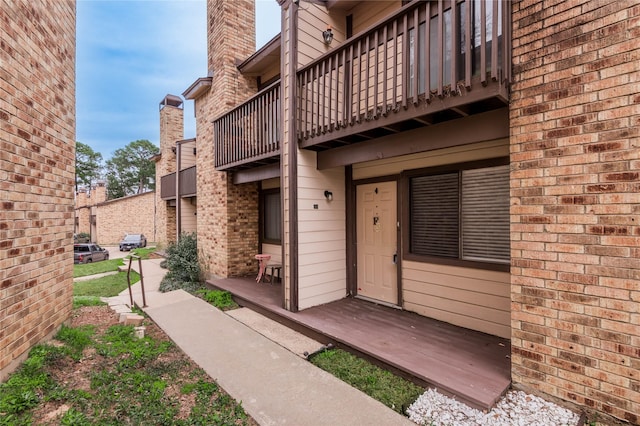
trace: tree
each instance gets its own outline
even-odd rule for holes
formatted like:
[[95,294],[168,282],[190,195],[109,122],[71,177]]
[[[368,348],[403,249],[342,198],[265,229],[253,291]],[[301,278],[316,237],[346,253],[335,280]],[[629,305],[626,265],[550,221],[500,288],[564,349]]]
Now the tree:
[[160,151],[154,144],[147,140],[137,140],[130,143],[123,148],[117,149],[110,160],[106,160],[107,191],[109,199],[119,198],[124,196],[142,193],[155,189],[155,163],[151,158]]
[[76,142],[76,167],[75,180],[76,192],[81,184],[89,188],[93,182],[100,178],[103,166],[102,163],[103,158],[101,153],[97,153],[89,146],[80,142]]

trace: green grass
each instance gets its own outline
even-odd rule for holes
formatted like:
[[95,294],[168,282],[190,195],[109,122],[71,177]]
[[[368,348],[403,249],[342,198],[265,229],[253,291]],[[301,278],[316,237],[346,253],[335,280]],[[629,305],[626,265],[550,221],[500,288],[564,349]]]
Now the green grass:
[[[41,424],[43,419],[38,417],[37,409],[46,405],[50,411],[55,407],[65,405],[70,408],[54,423],[62,425],[94,425],[138,424],[187,425],[207,424],[216,425],[246,425],[249,420],[241,405],[230,397],[202,370],[194,366],[169,340],[155,339],[148,336],[141,339],[135,338],[133,326],[114,325],[98,336],[93,326],[63,327],[56,337],[58,345],[39,345],[33,348],[24,364],[0,386],[0,426]],[[86,351],[95,367],[82,373],[73,371],[73,366],[84,361],[83,350],[91,346],[95,351]],[[177,418],[184,400],[193,402],[185,418]],[[57,382],[54,377],[65,377],[65,373],[78,375],[75,380]],[[80,376],[89,384],[89,388],[74,388]],[[48,424],[53,424],[54,419],[49,419]],[[193,399],[183,397],[192,394]],[[170,390],[172,386],[179,391]]]
[[[156,251],[156,247],[148,247],[144,248],[137,248],[132,250],[132,254],[134,254],[140,257],[144,260],[145,259],[149,259],[150,255]],[[128,263],[128,261],[129,255],[124,257],[126,258]]]
[[407,408],[423,393],[425,389],[392,373],[340,349],[335,349],[322,352],[313,357],[311,362],[315,365],[330,373],[396,411],[404,415]]
[[[126,289],[128,284],[126,272],[120,272],[116,274],[90,280],[75,282],[74,285],[74,297],[79,296],[108,297],[112,297],[117,295],[122,291]],[[139,274],[132,270],[131,273],[131,280],[132,284],[139,281]]]
[[101,273],[117,271],[119,266],[121,266],[124,264],[122,259],[112,259],[107,261],[94,262],[86,264],[75,264],[73,276],[74,278],[98,274]]
[[196,294],[200,296],[201,298],[219,309],[224,311],[238,308],[239,307],[236,302],[232,298],[231,293],[227,291],[213,290],[208,290],[205,289],[196,291]]
[[73,307],[74,309],[85,306],[101,306],[107,304],[100,300],[100,297],[96,296],[74,296],[73,301]]

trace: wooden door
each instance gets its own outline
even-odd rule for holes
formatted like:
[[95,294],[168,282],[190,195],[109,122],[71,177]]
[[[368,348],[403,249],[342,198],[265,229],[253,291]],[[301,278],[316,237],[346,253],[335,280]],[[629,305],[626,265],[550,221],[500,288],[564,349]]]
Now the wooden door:
[[357,263],[357,295],[393,304],[398,304],[397,262],[397,186],[395,181],[358,185],[356,191],[356,205],[357,217],[356,221]]

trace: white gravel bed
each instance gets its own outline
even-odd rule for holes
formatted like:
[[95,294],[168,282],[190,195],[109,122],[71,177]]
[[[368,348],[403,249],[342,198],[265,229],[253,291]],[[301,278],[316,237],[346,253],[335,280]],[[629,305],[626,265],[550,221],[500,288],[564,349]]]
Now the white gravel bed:
[[435,389],[430,389],[422,395],[406,410],[410,419],[419,425],[432,426],[576,426],[580,417],[571,411],[536,396],[527,394],[521,391],[509,391],[496,405],[492,410],[487,413],[472,408],[460,402],[439,393]]

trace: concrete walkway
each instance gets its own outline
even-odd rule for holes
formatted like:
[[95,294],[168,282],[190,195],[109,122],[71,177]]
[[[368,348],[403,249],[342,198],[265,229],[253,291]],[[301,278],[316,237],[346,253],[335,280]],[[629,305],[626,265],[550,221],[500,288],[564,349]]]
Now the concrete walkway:
[[[306,346],[311,351],[317,349],[319,343],[308,339],[288,329],[279,328],[277,323],[271,324],[267,318],[256,319],[256,315],[234,314],[238,319],[181,290],[161,294],[157,289],[165,271],[159,265],[162,259],[143,260],[143,276],[147,306],[143,309],[187,355],[201,367],[235,399],[241,402],[246,412],[262,425],[294,425],[298,426],[343,425],[415,425],[408,419],[303,359],[299,352]],[[107,300],[115,311],[130,306],[129,292],[125,290],[118,296]],[[140,283],[133,285],[134,303],[142,307]],[[293,351],[275,343],[283,340],[298,340]],[[241,320],[249,324],[260,324],[270,332],[262,334],[246,325]]]

